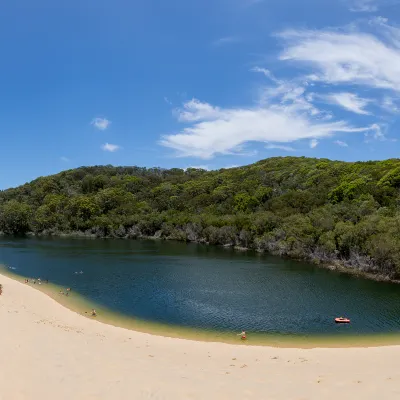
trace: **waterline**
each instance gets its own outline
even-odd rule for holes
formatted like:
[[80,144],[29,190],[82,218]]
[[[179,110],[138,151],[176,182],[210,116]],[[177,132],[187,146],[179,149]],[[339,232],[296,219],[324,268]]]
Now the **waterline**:
[[[60,294],[60,291],[65,293],[65,287],[49,282],[50,283],[35,284],[29,283],[30,287],[42,292],[63,306],[87,318],[95,319],[102,323],[134,331],[160,336],[207,342],[216,342],[246,346],[265,346],[283,348],[301,348],[305,349],[318,348],[376,347],[398,345],[400,344],[400,335],[395,333],[385,334],[353,334],[336,336],[332,335],[303,335],[256,333],[248,332],[248,340],[242,341],[235,333],[192,328],[146,321],[124,315],[92,301],[72,290],[68,296]],[[29,278],[16,273],[5,266],[0,266],[0,274],[22,283]],[[91,309],[96,309],[97,317],[91,317]]]

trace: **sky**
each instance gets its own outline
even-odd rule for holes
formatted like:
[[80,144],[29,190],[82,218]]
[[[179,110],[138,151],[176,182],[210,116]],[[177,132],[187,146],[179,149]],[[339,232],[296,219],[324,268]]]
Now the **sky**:
[[217,169],[250,164],[261,159],[278,156],[303,156],[350,161],[394,158],[399,156],[400,70],[400,0],[71,0],[64,2],[49,0],[4,0],[0,7],[0,189],[14,187],[39,177],[82,166],[99,165],[134,165],[148,167]]

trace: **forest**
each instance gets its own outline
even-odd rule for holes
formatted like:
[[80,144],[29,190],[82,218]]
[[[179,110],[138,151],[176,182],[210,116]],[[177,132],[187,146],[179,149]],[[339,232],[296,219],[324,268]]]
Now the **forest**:
[[300,157],[278,157],[263,160],[247,166],[209,171],[198,169],[173,169],[101,166],[85,167],[65,171],[52,176],[42,177],[18,187],[0,191],[0,230],[3,235],[76,235],[104,238],[108,237],[132,239],[139,238],[153,238],[203,243],[255,250],[331,266],[337,266],[394,280],[400,278],[400,159],[363,162],[346,162]]

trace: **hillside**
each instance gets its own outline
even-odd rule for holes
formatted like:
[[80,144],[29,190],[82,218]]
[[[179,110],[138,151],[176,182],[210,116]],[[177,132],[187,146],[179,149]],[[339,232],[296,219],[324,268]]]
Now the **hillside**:
[[84,167],[37,179],[20,187],[0,192],[0,230],[7,234],[54,234],[79,232],[100,237],[119,237],[134,238],[145,236],[251,248],[275,254],[327,264],[338,264],[361,271],[370,272],[394,279],[400,277],[400,160],[349,163],[319,159],[286,157],[266,159],[248,166],[216,171],[145,168],[104,166]]

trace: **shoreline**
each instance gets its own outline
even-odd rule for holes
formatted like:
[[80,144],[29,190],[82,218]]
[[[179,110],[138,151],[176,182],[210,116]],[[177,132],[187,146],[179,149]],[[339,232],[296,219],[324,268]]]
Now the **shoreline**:
[[400,346],[338,349],[322,348],[306,349],[259,346],[247,346],[176,339],[132,331],[108,325],[89,319],[67,309],[44,293],[4,275],[0,275],[3,292],[0,298],[0,319],[5,328],[0,330],[0,338],[3,359],[8,361],[0,378],[1,395],[6,399],[25,400],[49,398],[87,400],[135,399],[198,400],[210,399],[233,400],[272,398],[276,400],[306,399],[311,400],[335,400],[339,394],[343,400],[357,399],[372,400],[380,397],[389,400],[399,399],[400,390]]
[[[168,338],[194,341],[199,342],[219,343],[249,347],[269,347],[287,349],[329,349],[383,347],[400,345],[400,334],[350,334],[341,336],[337,335],[318,335],[300,336],[280,334],[264,334],[248,332],[248,338],[245,342],[241,341],[235,333],[221,331],[198,329],[174,325],[170,325],[137,319],[114,311],[104,306],[90,301],[80,294],[73,291],[69,296],[60,295],[59,291],[66,288],[51,283],[35,284],[25,284],[24,282],[27,277],[16,274],[4,266],[0,268],[0,279],[4,276],[44,294],[65,308],[85,318],[98,321],[102,324],[135,332]],[[97,316],[92,318],[89,311],[96,308]]]
[[[365,279],[381,282],[400,284],[400,279],[394,279],[387,275],[382,274],[378,272],[365,271],[355,268],[350,267],[346,264],[346,260],[334,259],[328,261],[312,257],[296,258],[289,255],[283,255],[276,253],[251,247],[246,247],[228,244],[224,245],[211,244],[205,241],[179,240],[175,238],[161,237],[156,234],[152,236],[147,236],[143,235],[136,237],[131,237],[125,236],[121,237],[113,236],[99,236],[95,234],[78,231],[74,232],[63,232],[48,234],[29,232],[22,237],[45,239],[53,238],[58,239],[86,239],[91,240],[98,239],[105,240],[109,239],[118,240],[139,240],[162,241],[174,241],[180,243],[193,244],[218,247],[237,252],[251,252],[262,255],[270,255],[297,262],[307,262],[314,266],[332,271]],[[0,231],[0,238],[9,236],[14,238],[14,236],[5,234]]]

